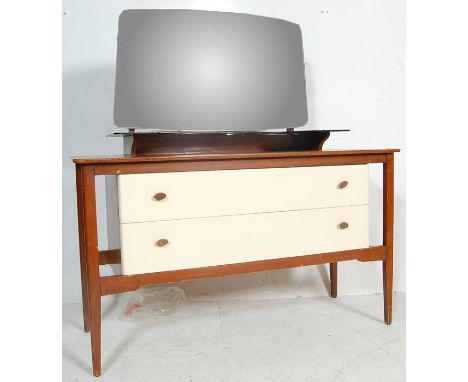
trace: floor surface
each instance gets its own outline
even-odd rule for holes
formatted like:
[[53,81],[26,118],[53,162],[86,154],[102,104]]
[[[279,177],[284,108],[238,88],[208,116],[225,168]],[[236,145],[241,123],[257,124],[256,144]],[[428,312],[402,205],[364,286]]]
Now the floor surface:
[[103,305],[102,348],[103,374],[98,380],[92,376],[89,334],[83,333],[81,304],[64,304],[63,309],[63,381],[98,381],[213,382],[291,382],[330,382],[359,381],[397,382],[405,380],[405,294],[394,294],[394,322],[390,327],[383,323],[383,295],[354,296],[333,298],[318,297],[253,301],[242,300],[226,301],[188,301],[172,316],[156,318],[137,323],[124,323],[116,320],[126,300]]

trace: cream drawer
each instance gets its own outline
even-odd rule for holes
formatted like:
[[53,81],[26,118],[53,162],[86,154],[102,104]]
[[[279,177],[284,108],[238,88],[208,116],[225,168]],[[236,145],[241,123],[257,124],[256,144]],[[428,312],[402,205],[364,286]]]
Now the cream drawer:
[[[120,223],[127,223],[177,219],[294,210],[368,204],[368,165],[348,165],[346,166],[332,166],[209,171],[119,175],[118,180]],[[158,201],[153,197],[158,193],[166,197]],[[349,182],[342,188],[338,185],[342,182]]]
[[[368,205],[359,206],[241,215],[127,224],[121,224],[121,248],[123,273],[126,275],[236,263],[267,259],[297,256],[369,247]],[[162,239],[169,240],[167,245],[159,247],[156,243]],[[343,229],[338,226],[343,222],[348,223],[348,227]]]

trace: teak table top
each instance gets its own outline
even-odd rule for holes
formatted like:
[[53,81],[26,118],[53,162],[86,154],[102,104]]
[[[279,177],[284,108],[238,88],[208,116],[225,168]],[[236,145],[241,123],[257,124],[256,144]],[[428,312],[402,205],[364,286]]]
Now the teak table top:
[[353,156],[379,154],[385,154],[399,152],[399,149],[392,149],[359,150],[336,150],[330,151],[326,150],[318,151],[297,151],[254,153],[215,154],[186,154],[182,155],[178,154],[173,155],[169,154],[157,156],[131,156],[127,155],[105,156],[86,156],[72,157],[74,163],[81,164],[104,164],[153,162],[182,161],[224,160],[235,159],[268,159],[318,157],[337,156]]

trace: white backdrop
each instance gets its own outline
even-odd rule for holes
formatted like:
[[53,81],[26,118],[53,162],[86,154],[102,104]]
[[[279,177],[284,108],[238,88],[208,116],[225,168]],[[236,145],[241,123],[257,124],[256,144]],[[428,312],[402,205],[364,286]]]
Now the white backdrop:
[[[116,154],[122,153],[122,144],[119,138],[106,138],[107,134],[117,131],[112,122],[117,29],[118,17],[122,10],[134,8],[184,8],[242,12],[286,19],[301,25],[303,34],[306,66],[309,121],[305,128],[320,129],[352,129],[347,133],[338,133],[331,136],[324,149],[388,148],[399,147],[403,151],[395,156],[395,291],[405,291],[405,150],[404,103],[405,60],[404,55],[404,9],[402,0],[225,0],[178,1],[174,0],[115,0],[111,2],[90,0],[64,0],[63,5],[63,302],[80,302],[81,297],[74,169],[70,156]],[[189,296],[199,299],[228,298],[268,298],[327,295],[328,281],[328,268],[324,266],[302,268],[179,283]],[[382,292],[381,263],[347,262],[339,265],[339,294],[364,294]],[[381,194],[382,187],[380,165],[371,165],[371,243],[377,245],[381,240]],[[100,248],[107,248],[105,204],[105,181],[99,177],[97,182]]]

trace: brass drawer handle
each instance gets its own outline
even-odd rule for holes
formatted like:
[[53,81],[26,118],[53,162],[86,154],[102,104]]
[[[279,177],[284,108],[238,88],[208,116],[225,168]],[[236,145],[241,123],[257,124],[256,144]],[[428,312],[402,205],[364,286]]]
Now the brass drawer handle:
[[339,189],[343,189],[348,186],[348,181],[343,181],[339,183],[338,186]]
[[160,201],[164,200],[167,196],[165,193],[161,192],[162,193],[156,193],[153,197],[156,201]]
[[169,241],[166,239],[160,239],[154,244],[159,247],[163,247],[169,244]]
[[341,229],[345,229],[349,227],[349,224],[347,222],[343,222],[341,223],[337,226]]

